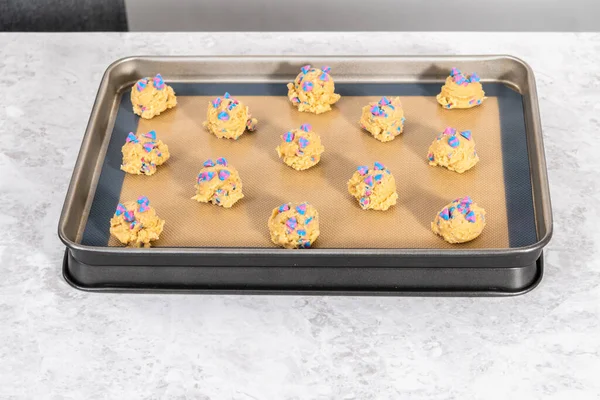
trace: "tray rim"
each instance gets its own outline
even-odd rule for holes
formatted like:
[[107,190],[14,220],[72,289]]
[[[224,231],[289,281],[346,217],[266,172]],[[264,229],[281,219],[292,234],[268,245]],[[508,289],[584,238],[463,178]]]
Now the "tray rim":
[[[261,55],[245,56],[228,55],[222,56],[132,56],[120,58],[109,65],[104,73],[95,99],[65,198],[58,225],[58,237],[71,250],[90,254],[139,256],[180,254],[195,255],[217,255],[225,253],[238,256],[267,255],[288,255],[294,257],[366,255],[395,255],[405,257],[419,257],[423,256],[446,257],[517,256],[539,251],[550,241],[553,233],[553,223],[551,203],[536,84],[533,71],[529,64],[519,58],[510,55],[499,54],[495,55],[414,55],[390,56],[386,55],[372,56],[365,55],[353,56],[294,55],[286,56]],[[530,164],[530,168],[537,171],[541,194],[542,217],[545,225],[545,234],[533,244],[521,247],[492,249],[488,248],[474,249],[462,249],[458,247],[449,249],[389,248],[314,248],[309,250],[266,247],[157,247],[150,248],[106,247],[84,245],[71,240],[65,232],[65,227],[69,206],[73,203],[75,190],[84,161],[83,153],[94,132],[94,122],[98,117],[100,105],[108,100],[114,101],[113,95],[108,90],[110,75],[121,65],[133,62],[148,62],[165,61],[174,63],[181,62],[195,62],[216,63],[226,61],[230,63],[236,60],[267,62],[287,62],[301,64],[314,59],[351,62],[383,60],[388,62],[399,61],[406,62],[411,60],[425,62],[454,61],[458,62],[507,60],[517,64],[526,71],[527,92],[511,81],[495,80],[490,81],[507,84],[519,92],[527,102],[530,108],[532,126],[527,126],[526,131],[534,136],[538,161],[536,165]],[[126,84],[121,86],[116,90],[118,95]],[[95,191],[95,187],[87,195],[91,196]]]

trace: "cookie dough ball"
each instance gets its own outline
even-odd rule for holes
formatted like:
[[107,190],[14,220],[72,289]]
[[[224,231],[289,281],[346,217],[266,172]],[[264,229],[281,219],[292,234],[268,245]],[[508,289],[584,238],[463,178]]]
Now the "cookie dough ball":
[[158,139],[155,131],[151,131],[146,133],[135,134],[130,132],[122,149],[123,160],[120,168],[127,173],[141,175],[139,174],[152,175],[157,171],[157,166],[165,163],[170,157],[168,146]]
[[258,122],[256,118],[252,118],[249,112],[249,108],[242,103],[232,97],[229,93],[225,93],[223,97],[218,97],[209,103],[207,114],[207,119],[203,124],[209,131],[219,138],[238,139],[246,130],[250,131],[254,131]]
[[311,68],[310,64],[301,68],[301,72],[292,83],[288,83],[288,97],[294,106],[298,107],[298,110],[302,112],[309,112],[317,114],[323,113],[331,110],[331,105],[337,102],[340,98],[339,94],[334,93],[335,88],[333,80],[329,74],[331,67],[323,67],[323,69]]
[[483,230],[486,224],[485,216],[486,214],[485,210],[473,202],[471,198],[467,196],[468,197],[458,198],[443,208],[436,216],[434,220],[431,224],[431,228],[434,233],[440,236],[449,243],[462,243],[470,241],[478,237]]
[[288,132],[281,136],[282,142],[276,149],[279,157],[283,159],[284,163],[298,171],[307,169],[317,164],[320,160],[320,156],[324,152],[324,148],[321,143],[320,137],[313,131],[311,125],[307,124],[303,124],[300,128]]
[[177,102],[174,90],[170,86],[166,85],[161,75],[157,74],[154,78],[144,78],[139,80],[133,87],[131,93],[131,101],[133,105],[133,112],[145,119],[150,119],[166,110],[176,106]]
[[216,204],[225,208],[230,208],[239,200],[244,197],[242,190],[242,183],[237,170],[228,164],[226,158],[219,158],[214,161],[210,159],[204,162],[203,167],[200,171],[197,178],[196,188],[197,194],[192,198],[199,202]]
[[150,247],[151,242],[159,239],[159,235],[162,233],[165,222],[157,216],[155,210],[151,206],[147,197],[141,197],[136,201],[132,201],[118,204],[116,211],[110,222],[110,233],[114,236],[122,243],[130,247]]
[[481,104],[486,98],[480,82],[480,78],[474,72],[471,76],[464,75],[456,68],[452,68],[450,75],[446,80],[440,94],[436,97],[439,104],[447,109],[458,108],[462,109],[471,108]]
[[477,164],[479,158],[475,149],[475,142],[470,131],[457,132],[455,128],[447,127],[437,138],[431,145],[427,157],[431,166],[441,166],[455,172],[462,173],[468,170]]
[[372,169],[366,166],[359,166],[352,177],[348,182],[348,187],[349,193],[357,199],[361,207],[366,210],[368,209],[385,211],[391,206],[395,205],[398,197],[396,190],[395,180],[389,169],[379,162],[375,162]]
[[310,248],[320,234],[319,227],[319,216],[317,210],[307,202],[298,204],[286,203],[274,209],[268,223],[271,239],[274,244],[286,248]]
[[361,127],[371,133],[373,137],[382,142],[387,142],[392,140],[403,132],[405,119],[401,103],[399,97],[395,97],[390,100],[384,96],[379,102],[373,102],[368,105],[363,107],[361,118],[359,122]]

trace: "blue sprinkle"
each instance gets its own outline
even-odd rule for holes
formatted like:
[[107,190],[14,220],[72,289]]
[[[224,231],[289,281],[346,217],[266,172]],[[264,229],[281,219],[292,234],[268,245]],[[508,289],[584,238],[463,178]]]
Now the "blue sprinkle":
[[306,235],[306,231],[304,230],[298,230],[297,232],[299,236],[304,236]]

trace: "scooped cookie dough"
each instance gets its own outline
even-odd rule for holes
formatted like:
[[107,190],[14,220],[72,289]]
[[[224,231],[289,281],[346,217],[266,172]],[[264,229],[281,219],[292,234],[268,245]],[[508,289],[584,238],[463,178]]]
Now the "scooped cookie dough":
[[283,159],[284,163],[298,171],[307,169],[317,164],[320,160],[321,155],[324,151],[324,146],[322,146],[320,138],[312,129],[311,125],[307,124],[303,124],[299,129],[295,129],[282,135],[282,143],[276,149],[279,157]]
[[382,142],[387,142],[392,140],[403,132],[405,119],[401,103],[399,97],[395,97],[390,100],[384,96],[379,102],[373,102],[368,105],[363,107],[361,118],[359,122],[361,127],[371,133],[373,137]]
[[372,170],[365,166],[359,166],[352,177],[348,182],[348,187],[349,193],[357,199],[362,209],[380,210],[385,211],[391,206],[395,205],[398,197],[396,190],[395,180],[389,169],[379,162],[375,162]]
[[152,175],[157,171],[157,166],[165,163],[170,157],[168,146],[158,139],[155,131],[151,131],[146,133],[135,134],[130,132],[122,149],[123,160],[120,168],[127,173],[141,175],[139,174]]
[[447,127],[437,138],[431,145],[427,157],[431,166],[441,166],[455,172],[462,173],[468,170],[477,164],[479,160],[475,147],[475,143],[470,130],[459,132],[453,128]]
[[226,158],[219,158],[214,161],[210,159],[204,162],[203,167],[198,174],[196,184],[196,194],[192,199],[196,200],[199,202],[216,204],[225,208],[230,208],[239,200],[244,197],[242,190],[242,182],[237,170],[228,164]]
[[177,102],[174,90],[170,86],[166,85],[161,75],[157,74],[154,78],[144,78],[139,80],[133,87],[131,93],[131,101],[133,105],[133,112],[145,119],[150,119],[166,110],[176,106]]
[[209,103],[207,114],[207,119],[203,124],[209,131],[219,138],[238,139],[246,130],[250,131],[254,131],[258,122],[257,118],[252,118],[248,107],[232,97],[229,93],[225,93],[223,97],[218,97]]
[[136,201],[131,201],[118,204],[116,211],[110,222],[110,233],[114,236],[122,243],[130,247],[150,247],[151,242],[159,239],[159,235],[162,233],[165,222],[157,216],[155,210],[151,206],[147,197],[141,197]]
[[482,232],[486,224],[485,218],[486,214],[485,210],[477,205],[469,196],[456,199],[442,209],[436,216],[434,220],[431,224],[431,228],[434,233],[440,236],[449,243],[462,243],[470,241],[478,237]]
[[458,108],[462,109],[474,107],[481,104],[486,98],[480,82],[480,78],[474,73],[469,76],[463,74],[456,68],[452,68],[450,75],[446,80],[440,94],[437,95],[437,100],[440,105],[447,109]]
[[277,245],[286,248],[309,248],[317,239],[320,233],[319,228],[319,215],[316,209],[306,201],[300,204],[286,203],[274,209],[271,216],[268,221],[268,225],[272,242]]
[[323,113],[331,110],[331,106],[341,98],[339,94],[334,93],[335,88],[333,80],[329,74],[331,69],[330,67],[322,67],[324,69],[312,68],[309,64],[301,68],[301,72],[292,83],[288,83],[288,97],[294,106],[298,107],[298,110],[302,112],[309,112],[317,114]]

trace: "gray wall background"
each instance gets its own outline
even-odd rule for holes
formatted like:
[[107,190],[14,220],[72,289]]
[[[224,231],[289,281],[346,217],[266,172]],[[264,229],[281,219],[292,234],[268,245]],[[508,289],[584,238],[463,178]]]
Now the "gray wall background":
[[600,0],[125,0],[129,29],[133,31],[596,31],[600,30]]

